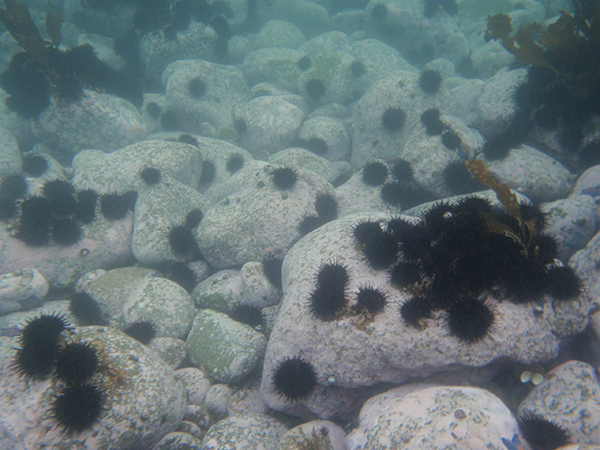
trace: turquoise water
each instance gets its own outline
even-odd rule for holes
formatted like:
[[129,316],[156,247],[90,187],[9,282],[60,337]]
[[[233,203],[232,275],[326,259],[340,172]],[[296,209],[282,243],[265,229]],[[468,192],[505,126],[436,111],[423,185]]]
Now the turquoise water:
[[596,284],[600,91],[600,9],[595,1],[355,0],[127,0],[5,1],[0,14],[0,338],[0,449],[260,449],[530,449],[600,445]]

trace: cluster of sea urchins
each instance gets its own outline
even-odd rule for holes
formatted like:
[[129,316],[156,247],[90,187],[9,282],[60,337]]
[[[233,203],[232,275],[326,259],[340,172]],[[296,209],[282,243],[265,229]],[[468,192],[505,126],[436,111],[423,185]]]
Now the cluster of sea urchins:
[[54,314],[43,315],[27,320],[20,334],[19,343],[13,366],[20,375],[28,380],[44,380],[53,374],[62,386],[60,393],[52,400],[51,411],[52,415],[67,432],[79,432],[92,426],[98,419],[102,411],[105,396],[103,390],[91,381],[99,367],[100,363],[97,351],[91,344],[84,342],[77,342],[67,338],[63,333],[70,327],[63,316]]
[[[107,219],[118,220],[122,218],[134,207],[138,192],[132,191],[121,194],[107,194],[100,196],[93,190],[76,191],[75,187],[69,181],[57,179],[46,181],[42,187],[40,196],[28,196],[28,180],[21,174],[4,177],[0,185],[0,220],[16,219],[14,236],[30,247],[43,247],[53,242],[64,247],[75,245],[83,239],[85,234],[83,226],[95,221],[97,205],[99,198],[102,212]],[[24,157],[24,172],[33,177],[41,175],[47,168],[47,162],[44,158],[34,155]]]
[[87,190],[76,193],[73,184],[63,180],[49,180],[42,187],[42,196],[35,196],[27,198],[20,203],[20,210],[21,214],[16,228],[17,230],[16,237],[21,240],[27,245],[33,247],[45,246],[52,240],[62,246],[70,246],[78,243],[84,236],[82,225],[93,221],[95,217],[95,209],[98,196],[94,191]]
[[451,334],[468,343],[473,343],[486,336],[494,322],[494,308],[482,298],[484,293],[493,288],[500,288],[510,300],[519,303],[540,301],[546,293],[558,300],[570,300],[580,293],[580,281],[570,267],[562,265],[557,259],[557,244],[553,238],[543,234],[544,218],[539,209],[528,205],[520,205],[522,220],[533,225],[532,229],[521,227],[518,220],[501,207],[494,207],[485,199],[468,197],[453,205],[442,201],[422,214],[421,222],[411,223],[400,218],[393,218],[384,227],[377,221],[364,221],[354,227],[354,236],[368,264],[375,270],[388,270],[391,284],[412,294],[412,298],[401,307],[401,315],[408,324],[417,326],[435,310],[447,311],[447,325]]

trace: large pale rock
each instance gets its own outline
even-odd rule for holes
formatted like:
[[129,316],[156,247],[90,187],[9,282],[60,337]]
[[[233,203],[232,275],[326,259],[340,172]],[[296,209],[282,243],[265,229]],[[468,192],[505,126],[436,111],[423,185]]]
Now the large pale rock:
[[360,426],[347,437],[348,450],[377,450],[385,448],[393,448],[399,450],[443,450],[451,448],[494,448],[498,449],[515,448],[529,448],[520,434],[516,420],[501,400],[489,392],[479,388],[446,386],[432,387],[403,386],[378,395],[368,400],[362,408],[359,416]]
[[524,81],[527,73],[526,69],[520,68],[510,71],[504,69],[499,71],[491,78],[486,81],[483,89],[483,93],[479,98],[477,104],[477,127],[484,136],[487,136],[506,131],[516,109],[516,105],[513,96],[513,92],[516,86]]
[[138,282],[151,277],[160,276],[159,272],[153,269],[145,268],[137,266],[112,269],[108,271],[94,271],[86,274],[78,280],[75,286],[75,290],[79,292],[83,291],[90,295],[97,303],[103,315],[106,320],[121,315],[123,305],[129,295],[133,290]]
[[[372,269],[356,245],[352,230],[355,224],[366,219],[386,222],[390,216],[364,214],[345,217],[325,225],[301,239],[286,255],[283,266],[283,285],[284,295],[274,328],[270,335],[263,371],[261,392],[271,408],[301,415],[303,406],[324,419],[339,412],[340,405],[334,403],[358,388],[378,383],[401,383],[410,378],[423,378],[435,373],[460,370],[467,378],[474,369],[486,366],[493,373],[495,360],[507,359],[527,364],[551,359],[557,355],[562,339],[582,331],[587,324],[589,305],[584,294],[572,301],[558,302],[548,298],[539,306],[517,304],[507,299],[499,300],[490,293],[482,295],[494,309],[494,325],[485,338],[470,345],[449,334],[446,322],[446,312],[438,311],[419,328],[408,325],[399,314],[400,307],[411,296],[408,292],[399,290],[390,284],[388,271]],[[348,306],[333,321],[320,321],[311,313],[309,301],[320,266],[332,261],[341,261],[347,266],[349,275],[347,291]],[[317,375],[317,387],[307,398],[292,402],[286,400],[275,389],[271,379],[282,360],[299,356],[311,363]],[[387,305],[383,311],[369,318],[353,311],[357,290],[364,286],[374,286],[387,294]]]
[[333,162],[308,150],[301,148],[292,147],[278,152],[269,157],[268,162],[272,164],[297,166],[315,172],[329,182],[332,183],[341,175],[351,172],[349,164],[345,161],[339,161]]
[[[434,95],[426,94],[419,88],[418,74],[407,71],[402,71],[381,79],[372,85],[357,103],[354,115],[355,124],[352,144],[353,148],[351,160],[352,165],[357,169],[373,159],[378,158],[389,161],[401,155],[407,143],[415,134],[425,137],[424,128],[420,119],[421,113],[430,108],[436,107],[444,111],[444,107],[451,99],[448,89],[443,85],[438,93]],[[395,130],[386,129],[383,125],[383,115],[388,108],[401,109],[404,113],[404,120],[402,126]]]
[[0,432],[2,449],[19,448],[92,448],[102,450],[123,450],[134,447],[141,448],[152,448],[164,435],[177,429],[183,417],[186,404],[185,391],[182,383],[175,378],[173,372],[157,354],[123,333],[104,327],[86,327],[75,329],[72,338],[98,347],[102,370],[97,373],[95,382],[105,390],[104,408],[98,421],[90,427],[78,433],[66,433],[49,412],[54,398],[65,387],[54,375],[47,380],[24,383],[10,367],[18,344],[16,339],[0,338],[0,369],[3,375],[0,379]]
[[593,236],[596,229],[596,219],[594,211],[596,204],[593,198],[587,195],[573,195],[566,199],[563,199],[548,203],[543,204],[541,208],[547,219],[547,225],[545,228],[545,232],[554,237],[558,244],[559,258],[563,261],[568,261],[571,256],[577,251],[583,248]]
[[538,202],[546,202],[564,198],[570,193],[574,183],[573,176],[565,166],[550,156],[532,147],[524,145],[517,148],[511,149],[507,157],[501,160],[493,161],[486,161],[486,165],[491,174],[499,181],[506,183],[510,188],[522,193],[532,200]]
[[195,301],[197,308],[213,310],[226,313],[232,312],[235,306],[239,305],[243,296],[243,285],[239,270],[234,269],[221,270],[205,279],[196,286],[191,294]]
[[336,189],[336,197],[339,202],[339,217],[372,211],[395,213],[401,212],[401,205],[396,206],[386,203],[381,196],[381,189],[384,183],[393,181],[393,179],[387,163],[378,159],[377,162],[381,162],[388,170],[388,174],[381,185],[373,186],[366,184],[363,179],[363,170],[357,172],[341,186]]
[[234,115],[236,122],[241,121],[246,124],[246,129],[241,132],[241,145],[256,157],[264,160],[270,155],[291,145],[301,127],[305,114],[299,107],[279,96],[261,96],[235,108]]
[[[298,78],[298,92],[306,99],[308,103],[314,106],[318,106],[330,103],[337,103],[344,104],[352,99],[352,89],[354,85],[352,74],[350,67],[355,60],[353,56],[348,53],[337,50],[333,51],[322,51],[311,56],[311,66],[306,71],[302,72]],[[309,87],[313,80],[319,80],[324,87],[324,91],[318,95]]]
[[[455,16],[443,13],[436,14],[432,17],[424,17],[423,3],[416,1],[391,1],[386,3],[386,14],[382,19],[373,10],[380,3],[370,2],[364,10],[364,29],[395,47],[404,55],[411,55],[413,59],[418,59],[436,57],[443,57],[457,64],[470,56],[470,44],[463,32],[462,26]],[[399,32],[391,33],[387,30],[398,30]]]
[[259,48],[271,48],[278,47],[296,49],[304,43],[306,39],[300,28],[289,22],[282,20],[272,20],[265,23],[255,38],[255,45]]
[[259,83],[267,82],[275,84],[284,89],[291,92],[295,92],[297,87],[297,80],[300,73],[298,66],[298,61],[303,56],[301,52],[290,48],[261,48],[247,54],[242,64],[241,69],[249,85],[253,86]]
[[143,120],[136,107],[128,101],[112,95],[85,90],[83,97],[71,103],[64,104],[53,101],[50,107],[45,110],[37,119],[32,121],[32,129],[35,135],[47,144],[69,152],[76,153],[83,149],[94,149],[110,152],[142,140],[147,133]]
[[74,177],[72,182],[78,190],[93,189],[101,193],[125,192],[136,188],[141,181],[138,173],[144,168],[148,167],[160,169],[161,173],[192,187],[197,187],[200,178],[202,163],[202,155],[195,146],[183,143],[159,141],[154,140],[142,142],[122,148],[112,153],[108,154],[92,150],[80,152],[73,160]]
[[81,276],[90,271],[104,267],[112,267],[126,264],[132,258],[131,247],[131,237],[133,229],[132,215],[128,214],[125,218],[115,221],[111,221],[101,217],[91,223],[83,226],[84,234],[80,242],[68,247],[62,247],[56,244],[52,243],[44,247],[30,247],[12,236],[6,224],[0,223],[0,273],[6,273],[27,268],[38,270],[52,287],[64,287],[72,284]]
[[283,191],[277,189],[272,180],[272,172],[278,167],[267,165],[261,170],[256,170],[246,175],[253,185],[249,188],[231,195],[208,211],[196,231],[202,253],[206,260],[215,267],[222,268],[240,266],[250,261],[262,261],[274,257],[282,257],[299,237],[298,225],[305,216],[315,214],[314,202],[318,194],[334,192],[332,186],[313,172],[295,168],[297,172],[297,181],[292,189]]
[[196,313],[193,300],[187,292],[179,285],[165,278],[155,277],[145,279],[139,282],[131,292],[123,306],[123,318],[125,325],[140,321],[150,321],[154,326],[158,337],[172,337],[184,340],[191,327]]
[[298,132],[298,140],[309,140],[314,137],[321,139],[326,143],[327,151],[323,156],[332,161],[343,161],[348,160],[352,149],[350,132],[346,122],[337,118],[324,116],[320,116],[311,118],[305,121]]
[[196,22],[192,21],[186,30],[178,31],[174,40],[167,40],[163,30],[154,31],[146,34],[140,39],[140,57],[145,68],[145,73],[149,78],[156,79],[160,79],[162,71],[172,62],[181,60],[200,59],[210,60],[214,52],[217,40],[217,35],[213,28],[200,22]]
[[[183,225],[190,211],[199,210],[204,214],[210,208],[211,204],[204,196],[194,189],[164,175],[159,184],[152,186],[141,186],[138,192],[138,197],[134,214],[134,231],[132,239],[132,251],[137,260],[145,264],[152,265],[175,260],[183,261],[187,260],[189,255],[182,255],[174,252],[169,243],[169,234],[173,227]],[[194,249],[189,249],[191,255]]]
[[[200,134],[202,125],[206,123],[215,128],[224,127],[233,128],[232,110],[235,105],[248,102],[250,98],[250,91],[240,70],[234,67],[215,64],[199,59],[189,59],[172,62],[165,70],[162,77],[166,88],[165,97],[168,109],[174,113],[177,120],[177,128],[192,133]],[[203,84],[204,89],[200,96],[194,96],[190,87],[190,82],[196,79]]]
[[287,427],[274,418],[260,414],[242,414],[231,416],[219,422],[212,426],[202,441],[202,450],[242,450],[251,448],[255,449],[272,450],[276,450],[278,441],[281,437],[287,431]]
[[302,446],[317,446],[321,450],[346,450],[345,433],[341,427],[332,422],[323,420],[316,420],[304,423],[291,429],[283,436],[279,442],[278,450],[295,450]]

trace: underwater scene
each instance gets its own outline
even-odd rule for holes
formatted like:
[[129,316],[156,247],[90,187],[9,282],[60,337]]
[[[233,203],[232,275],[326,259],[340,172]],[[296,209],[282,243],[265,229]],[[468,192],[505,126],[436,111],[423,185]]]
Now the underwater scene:
[[599,0],[0,0],[0,450],[600,450],[600,24]]

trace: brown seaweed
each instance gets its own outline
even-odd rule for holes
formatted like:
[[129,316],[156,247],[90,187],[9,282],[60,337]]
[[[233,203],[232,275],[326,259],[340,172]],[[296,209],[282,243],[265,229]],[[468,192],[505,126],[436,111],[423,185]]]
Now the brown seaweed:
[[0,9],[0,19],[11,35],[24,50],[38,63],[44,67],[48,65],[48,57],[46,51],[46,45],[30,15],[27,6],[16,2],[12,0],[5,0],[5,9]]
[[519,202],[513,191],[504,183],[500,183],[495,180],[482,160],[471,160],[464,163],[478,181],[487,186],[494,191],[498,199],[517,222],[519,229],[515,230],[503,223],[497,220],[488,214],[484,214],[484,218],[488,231],[495,233],[502,234],[512,239],[523,247],[525,254],[527,254],[532,243],[535,239],[536,235],[535,220],[525,220],[522,214]]

